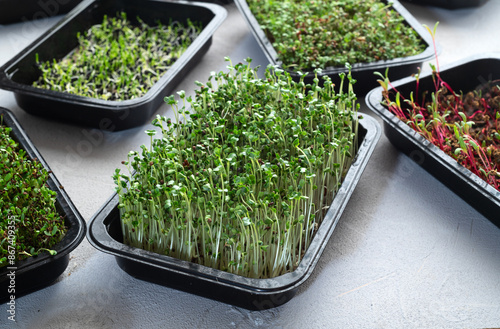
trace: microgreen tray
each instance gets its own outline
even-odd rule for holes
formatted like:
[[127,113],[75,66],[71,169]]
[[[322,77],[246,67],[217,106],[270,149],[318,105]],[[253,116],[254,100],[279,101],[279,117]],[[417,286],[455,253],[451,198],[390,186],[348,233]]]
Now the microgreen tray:
[[[381,103],[382,99],[382,87],[378,87],[369,92],[366,97],[366,105],[384,120],[384,132],[387,137],[396,148],[406,154],[491,221],[500,227],[500,192],[464,167],[436,146],[431,143],[386,109]],[[500,78],[500,57],[496,55],[490,55],[486,55],[469,58],[441,68],[440,73],[443,80],[448,82],[455,92],[462,92],[466,93],[486,82]],[[404,96],[415,90],[416,84],[415,78],[409,77],[392,82],[393,86]],[[431,72],[421,74],[419,81],[419,94],[426,90],[435,91]]]
[[[0,68],[0,88],[13,91],[18,105],[29,113],[53,119],[66,121],[81,125],[107,130],[121,130],[141,125],[149,121],[153,114],[163,102],[163,98],[178,84],[191,68],[195,66],[210,47],[213,33],[226,17],[228,11],[216,4],[183,1],[151,0],[138,1],[130,0],[85,0],[64,17],[61,21]],[[86,31],[93,25],[101,23],[104,15],[115,16],[118,11],[124,11],[130,20],[134,20],[137,16],[147,24],[154,26],[157,20],[168,26],[169,20],[183,22],[188,19],[202,23],[202,32],[168,70],[147,92],[144,96],[124,101],[113,101],[81,96],[33,87],[32,83],[37,80],[41,73],[36,64],[36,54],[38,54],[40,62],[50,61],[63,58],[77,46],[77,33]]]
[[46,1],[34,0],[23,0],[22,2],[15,0],[0,0],[0,24],[8,24],[23,21],[35,20],[65,14],[77,5],[82,0],[50,0]]
[[114,194],[91,219],[87,236],[90,243],[99,250],[114,255],[119,266],[127,273],[137,278],[250,309],[262,310],[278,306],[290,300],[311,274],[329,239],[354,189],[357,184],[381,134],[381,128],[375,119],[363,114],[359,129],[359,151],[327,213],[297,269],[292,272],[270,279],[252,279],[159,254],[128,246],[123,243],[118,205],[118,194]]
[[[377,71],[385,71],[386,68],[390,66],[389,75],[392,79],[396,79],[412,74],[425,61],[431,59],[434,55],[434,51],[432,46],[432,39],[429,34],[415,18],[396,0],[392,3],[392,8],[404,18],[406,24],[412,27],[417,33],[425,45],[425,50],[419,54],[412,56],[379,61],[368,63],[350,63],[352,66],[352,77],[358,81],[354,86],[354,90],[357,95],[364,95],[370,90],[378,85],[377,80],[373,73]],[[282,63],[278,58],[278,54],[272,43],[261,28],[257,20],[251,11],[246,0],[233,0],[245,19],[257,41],[270,63],[281,67]],[[347,72],[346,67],[328,67],[323,69],[321,75],[328,75],[334,83],[339,84],[340,80],[338,76],[339,72]],[[311,82],[314,77],[313,68],[301,71],[308,72],[304,82]],[[300,76],[297,72],[288,70],[294,80],[299,80]],[[381,0],[388,3],[390,1]]]
[[[53,173],[50,173],[48,182],[49,188],[57,193],[56,206],[59,212],[65,219],[65,223],[68,227],[68,231],[63,238],[53,249],[57,251],[57,255],[51,256],[45,252],[45,253],[16,262],[15,266],[9,265],[5,267],[0,268],[0,301],[7,301],[13,294],[16,298],[25,294],[42,288],[49,285],[63,273],[69,263],[69,255],[71,251],[75,249],[84,238],[86,230],[86,225],[84,220]],[[51,171],[49,167],[28,137],[19,123],[11,112],[5,108],[0,108],[0,115],[3,119],[3,124],[13,129],[10,135],[28,155],[32,159],[37,159],[44,167],[47,171]],[[9,288],[12,284],[10,277],[7,276],[13,269],[15,267],[14,291]]]
[[404,1],[420,5],[426,5],[440,7],[450,9],[456,9],[473,7],[477,7],[483,5],[487,0],[402,0]]

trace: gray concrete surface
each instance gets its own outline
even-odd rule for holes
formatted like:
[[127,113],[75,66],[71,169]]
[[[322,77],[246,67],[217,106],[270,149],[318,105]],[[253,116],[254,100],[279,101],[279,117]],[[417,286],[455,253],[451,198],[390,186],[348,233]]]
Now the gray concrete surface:
[[[27,328],[475,328],[500,327],[500,230],[407,157],[399,153],[383,135],[344,213],[313,274],[290,302],[277,308],[265,311],[250,311],[132,278],[117,266],[113,256],[96,251],[86,240],[72,253],[69,268],[54,285],[18,299],[16,304],[17,322],[12,324],[7,318],[6,305],[0,305],[0,328]],[[85,219],[89,220],[113,191],[112,174],[129,151],[146,142],[145,126],[117,133],[104,132],[51,121],[29,115],[17,106],[12,93],[0,90],[0,105],[13,111],[62,184]],[[441,65],[478,53],[500,51],[500,38],[496,35],[500,1],[491,0],[481,7],[454,11],[404,4],[419,21],[431,26],[440,21],[437,38],[442,47],[440,58]],[[231,4],[226,6],[230,15],[214,36],[212,47],[200,63],[188,74],[177,88],[192,93],[195,80],[205,81],[211,71],[225,68],[223,57],[228,55],[236,62],[249,56],[254,58],[254,63],[266,65],[266,60],[235,6]],[[61,18],[57,18],[0,26],[0,66]],[[171,115],[168,107],[162,106],[157,113]],[[370,112],[363,104],[361,112]]]

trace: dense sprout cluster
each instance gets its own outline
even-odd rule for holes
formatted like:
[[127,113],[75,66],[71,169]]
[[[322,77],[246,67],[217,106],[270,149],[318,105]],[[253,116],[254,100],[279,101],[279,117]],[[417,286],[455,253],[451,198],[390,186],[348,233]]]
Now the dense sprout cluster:
[[142,146],[142,153],[131,151],[126,162],[129,174],[123,174],[118,168],[114,176],[120,198],[119,206],[125,243],[137,247],[253,278],[266,278],[278,276],[296,268],[352,162],[357,150],[357,135],[358,123],[356,98],[353,92],[350,74],[347,79],[349,93],[336,93],[330,79],[326,76],[321,87],[317,77],[312,85],[292,81],[290,74],[269,65],[262,80],[257,75],[257,69],[252,69],[247,58],[248,64],[229,65],[229,72],[212,73],[207,84],[198,83],[195,98],[187,97],[184,92],[179,92],[182,106],[172,96],[165,99],[176,112],[176,123],[160,115],[154,122],[161,132],[160,138],[153,138],[157,130],[146,131],[151,137],[151,146]]
[[30,256],[34,256],[45,250],[55,255],[55,251],[49,249],[54,247],[62,238],[66,232],[64,220],[58,212],[55,205],[56,199],[56,193],[48,188],[47,183],[49,173],[44,169],[42,164],[35,159],[30,159],[25,152],[10,136],[11,128],[0,124],[0,212],[1,216],[0,227],[0,267],[7,265],[7,261],[9,254],[9,246],[15,246],[16,261]]
[[94,25],[83,35],[78,34],[78,40],[79,44],[76,50],[60,61],[38,63],[42,73],[38,80],[32,84],[36,87],[83,96],[108,100],[127,100],[143,96],[161,77],[184,52],[192,42],[201,32],[201,24],[189,20],[184,24],[173,22],[165,26],[159,22],[153,27],[149,26],[138,18],[139,25],[135,26],[127,19],[126,14],[122,12],[116,17],[109,18],[105,15],[102,24]]
[[344,63],[364,63],[410,56],[421,53],[425,49],[425,45],[414,29],[405,23],[405,19],[385,2],[377,0],[247,0],[250,9],[278,53],[278,59],[283,62],[283,67],[292,70],[309,70],[314,68],[343,67]]

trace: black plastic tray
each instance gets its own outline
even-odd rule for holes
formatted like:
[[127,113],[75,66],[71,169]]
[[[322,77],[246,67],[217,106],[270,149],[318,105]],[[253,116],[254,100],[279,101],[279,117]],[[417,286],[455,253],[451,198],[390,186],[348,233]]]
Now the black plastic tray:
[[252,279],[151,252],[123,244],[117,194],[115,193],[91,219],[87,238],[92,245],[101,251],[115,255],[118,265],[129,274],[137,278],[196,294],[246,308],[260,310],[275,307],[285,303],[293,297],[300,286],[311,274],[335,227],[373,151],[381,133],[381,128],[375,119],[363,114],[364,118],[360,120],[359,151],[355,160],[348,172],[340,189],[335,197],[329,210],[298,267],[295,271],[270,279]]
[[[415,18],[396,0],[393,0],[393,9],[403,16],[407,24],[415,30],[427,46],[425,50],[421,53],[413,56],[373,62],[369,63],[350,63],[352,66],[352,77],[358,81],[354,86],[355,93],[359,96],[364,95],[370,90],[378,86],[377,79],[373,73],[377,71],[384,72],[387,67],[390,67],[389,73],[389,77],[394,80],[407,76],[415,72],[420,65],[425,61],[432,59],[434,55],[434,50],[431,36]],[[245,0],[234,0],[236,5],[246,20],[260,47],[271,64],[281,66],[282,62],[278,58],[278,54],[267,37],[249,8]],[[328,75],[337,86],[340,83],[339,72],[347,72],[346,67],[330,67],[324,68],[321,75]],[[313,68],[305,78],[305,83],[311,83],[314,77]],[[301,76],[294,71],[288,70],[294,80],[299,80]],[[387,3],[388,0],[381,0]]]
[[[11,281],[7,276],[11,269],[10,265],[0,268],[0,302],[6,301],[14,294],[16,298],[25,294],[42,288],[49,285],[59,277],[64,271],[68,265],[70,252],[76,248],[84,239],[86,232],[86,224],[82,217],[52,172],[49,176],[48,184],[50,189],[57,192],[57,197],[56,206],[60,214],[65,217],[65,222],[68,227],[68,230],[62,241],[53,248],[58,252],[55,256],[51,256],[47,253],[45,253],[19,261],[15,264],[15,293],[11,294],[7,291]],[[8,109],[0,108],[0,114],[3,118],[3,124],[12,128],[10,135],[28,155],[32,159],[37,158],[47,171],[51,171],[49,167],[28,137],[12,113]]]
[[45,18],[65,14],[76,6],[82,0],[53,0],[49,1],[31,0],[24,0],[20,1],[16,0],[0,0],[0,24],[8,24],[22,21],[26,21]]
[[402,0],[404,1],[420,5],[426,5],[440,7],[450,9],[457,9],[464,8],[477,7],[482,5],[489,0]]
[[[385,134],[393,145],[401,151],[406,154],[472,206],[496,225],[500,227],[500,192],[491,186],[467,169],[459,164],[451,157],[416,132],[381,105],[382,97],[382,86],[369,92],[366,97],[366,103],[370,109],[383,119]],[[445,67],[440,70],[442,79],[448,82],[455,92],[466,92],[474,89],[487,81],[500,78],[500,55],[487,55],[469,58]],[[416,82],[412,76],[392,83],[394,87],[404,96],[415,90]],[[435,91],[430,72],[421,74],[419,87],[420,95],[424,90]]]
[[200,2],[206,2],[213,3],[221,5],[226,5],[232,2],[234,0],[197,0]]
[[[55,26],[0,68],[0,88],[13,91],[18,105],[29,113],[53,119],[65,121],[106,130],[121,130],[141,125],[149,121],[152,115],[163,102],[163,98],[177,85],[192,67],[196,65],[211,45],[212,35],[227,15],[227,11],[219,5],[198,2],[158,0],[85,0],[76,7]],[[181,22],[190,19],[203,22],[203,30],[184,53],[145,95],[136,99],[123,101],[109,101],[37,88],[30,86],[41,74],[36,65],[35,54],[39,54],[40,61],[52,60],[52,58],[61,59],[77,46],[77,33],[85,31],[92,25],[100,23],[105,14],[112,16],[122,10],[128,13],[128,18],[133,19],[138,16],[144,21],[152,25],[158,20],[167,25],[170,18]]]

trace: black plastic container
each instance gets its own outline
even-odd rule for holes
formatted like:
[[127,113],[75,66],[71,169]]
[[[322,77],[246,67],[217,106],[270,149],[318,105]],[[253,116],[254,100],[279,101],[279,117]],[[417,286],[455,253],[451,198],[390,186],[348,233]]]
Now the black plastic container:
[[294,296],[300,286],[311,274],[329,239],[373,151],[381,133],[381,128],[375,119],[363,114],[364,118],[360,120],[359,135],[359,151],[354,162],[350,168],[340,189],[334,199],[331,206],[298,267],[295,271],[270,279],[252,279],[218,270],[167,256],[128,246],[123,243],[117,194],[115,193],[93,217],[90,222],[87,238],[92,245],[101,251],[115,255],[118,265],[129,274],[137,278],[246,308],[259,310],[271,308],[284,304]]
[[22,21],[26,21],[45,18],[65,14],[76,6],[82,0],[50,0],[46,1],[36,0],[25,0],[21,1],[15,0],[0,0],[0,24],[8,24]]
[[[184,1],[150,0],[86,0],[80,4],[51,29],[0,68],[0,88],[13,91],[18,105],[29,113],[53,119],[65,121],[106,130],[121,130],[141,125],[148,122],[163,100],[210,48],[213,34],[228,14],[223,7],[214,4]],[[202,32],[159,80],[144,96],[132,100],[118,101],[109,101],[32,87],[33,81],[37,80],[41,73],[36,64],[35,54],[39,54],[40,61],[44,61],[63,58],[77,46],[77,33],[85,31],[92,26],[101,22],[105,14],[113,16],[119,11],[125,11],[131,20],[138,16],[146,23],[152,25],[158,20],[167,25],[170,19],[183,22],[189,19],[202,22],[203,28]]]
[[450,9],[457,9],[474,7],[478,7],[482,5],[489,0],[402,0],[404,1],[420,5],[426,5],[440,7]]
[[[382,86],[369,92],[366,97],[366,103],[368,107],[384,120],[384,131],[386,136],[395,147],[406,154],[491,221],[500,227],[500,192],[458,163],[451,157],[420,135],[390,112],[381,104],[382,98]],[[440,70],[442,79],[450,84],[455,92],[468,92],[489,81],[500,78],[500,57],[496,55],[486,55],[470,58],[445,67]],[[404,96],[409,95],[411,91],[415,91],[416,83],[412,76],[392,83],[395,88]],[[426,90],[435,91],[430,71],[420,75],[419,94]]]
[[[56,206],[59,212],[65,219],[65,223],[68,227],[68,231],[61,241],[53,249],[58,252],[54,257],[45,252],[37,256],[31,257],[15,263],[15,292],[9,292],[10,279],[7,275],[14,269],[10,265],[0,268],[0,301],[3,302],[9,300],[13,294],[16,298],[25,294],[42,288],[49,285],[54,281],[64,272],[68,265],[70,252],[78,246],[85,236],[86,232],[86,224],[82,217],[53,173],[50,173],[48,182],[49,188],[57,193],[57,197]],[[49,167],[35,147],[11,112],[4,108],[0,108],[0,115],[3,119],[3,124],[13,129],[10,135],[28,155],[32,159],[37,158],[47,171],[51,171]]]
[[232,0],[197,0],[201,2],[206,2],[213,3],[221,5],[226,5],[232,2]]
[[[425,61],[430,60],[434,55],[434,50],[432,46],[432,39],[430,35],[414,17],[396,0],[393,0],[393,9],[403,16],[407,24],[413,28],[418,34],[426,46],[425,50],[421,53],[413,56],[373,62],[371,63],[351,63],[352,67],[352,77],[358,81],[354,86],[354,90],[357,95],[363,95],[373,88],[378,87],[377,79],[373,73],[377,71],[384,72],[387,67],[390,67],[389,76],[393,79],[398,79],[409,75],[415,72],[418,67]],[[249,8],[245,0],[234,0],[236,5],[246,20],[260,47],[271,64],[281,66],[282,62],[278,59],[278,55],[272,44],[267,37]],[[324,68],[321,75],[328,75],[337,86],[340,83],[339,72],[347,72],[346,67],[329,67]],[[311,83],[314,76],[313,69],[310,69],[308,74],[305,78],[306,83]],[[300,75],[293,71],[287,70],[291,75],[294,80],[299,80]],[[381,0],[387,3],[388,0]]]

